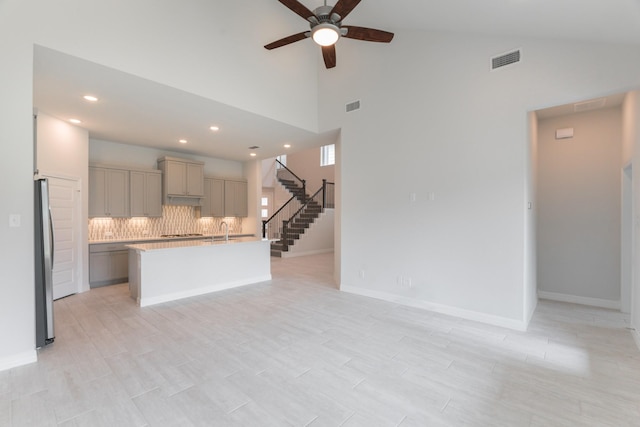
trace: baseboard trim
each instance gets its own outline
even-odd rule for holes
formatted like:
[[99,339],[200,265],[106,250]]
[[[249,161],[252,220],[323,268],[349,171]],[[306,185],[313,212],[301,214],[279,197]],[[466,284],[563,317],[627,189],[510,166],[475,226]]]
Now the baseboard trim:
[[520,331],[526,331],[528,325],[527,322],[493,315],[459,308],[396,295],[378,291],[374,291],[357,287],[346,285],[341,285],[340,290],[345,292],[373,298],[430,311],[478,322]]
[[32,350],[30,351],[21,353],[0,359],[0,371],[8,370],[16,367],[25,365],[37,362],[37,350]]
[[630,331],[639,350],[640,350],[640,331],[633,329]]
[[334,248],[330,248],[328,249],[323,249],[301,252],[282,252],[281,255],[282,258],[292,258],[296,257],[314,255],[334,252]]
[[271,274],[263,276],[255,277],[236,281],[217,284],[186,291],[167,294],[153,297],[139,298],[137,302],[140,307],[144,307],[168,302],[177,300],[206,294],[239,287],[272,280]]
[[608,300],[604,299],[586,297],[550,292],[538,290],[538,298],[543,299],[564,302],[610,309],[621,310],[621,301]]

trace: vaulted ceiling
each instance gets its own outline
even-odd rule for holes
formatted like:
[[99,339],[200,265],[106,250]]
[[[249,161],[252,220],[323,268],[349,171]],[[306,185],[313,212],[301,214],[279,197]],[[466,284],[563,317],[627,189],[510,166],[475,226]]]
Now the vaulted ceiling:
[[[34,107],[63,120],[79,115],[92,138],[108,140],[239,161],[248,160],[248,146],[259,146],[258,159],[282,154],[284,144],[293,144],[297,150],[333,142],[338,131],[318,134],[185,92],[49,49],[36,47],[34,66]],[[414,0],[363,0],[347,18],[349,24],[383,29],[394,32],[415,31],[447,31],[502,36],[526,37],[640,45],[640,0],[444,0],[436,1]],[[274,29],[273,34],[287,35],[306,30],[308,25],[277,1],[272,0],[271,12],[276,15],[292,15],[285,28]],[[94,92],[102,99],[94,105],[89,105],[76,94]],[[307,8],[312,9],[322,5],[321,1],[300,0]],[[272,40],[260,39],[254,32],[246,36],[256,38],[250,42],[262,45]],[[221,127],[215,134],[208,128],[213,124]],[[181,146],[176,140],[184,138],[190,142]],[[309,49],[316,49],[309,40]],[[319,66],[319,72],[328,72]]]

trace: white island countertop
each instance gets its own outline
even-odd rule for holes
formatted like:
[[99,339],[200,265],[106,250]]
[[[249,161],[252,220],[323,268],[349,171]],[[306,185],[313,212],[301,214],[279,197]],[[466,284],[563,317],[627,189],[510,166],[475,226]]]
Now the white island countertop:
[[190,240],[168,241],[159,242],[139,243],[128,245],[126,245],[127,248],[139,251],[150,251],[201,246],[221,245],[243,243],[260,241],[264,240],[257,237],[240,237],[234,238],[230,237],[227,241],[223,237],[212,240],[211,238],[205,239],[201,238],[198,240]]
[[230,239],[175,241],[147,243],[127,245],[129,249],[129,286],[132,298],[142,307],[242,286],[271,280],[270,261],[270,241],[256,237],[242,237]]

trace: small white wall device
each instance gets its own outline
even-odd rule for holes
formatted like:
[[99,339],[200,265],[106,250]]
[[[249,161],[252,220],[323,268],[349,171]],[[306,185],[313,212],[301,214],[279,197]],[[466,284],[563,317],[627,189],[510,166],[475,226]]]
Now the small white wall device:
[[557,129],[556,132],[555,139],[566,139],[573,138],[574,133],[574,129],[572,128],[564,128],[562,129]]

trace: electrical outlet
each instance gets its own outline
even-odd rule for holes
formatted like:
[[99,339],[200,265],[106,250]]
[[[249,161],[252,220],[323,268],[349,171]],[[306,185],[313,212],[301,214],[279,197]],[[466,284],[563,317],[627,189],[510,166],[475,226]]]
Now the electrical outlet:
[[403,280],[403,286],[410,288],[412,287],[412,281],[411,277],[404,277]]
[[360,279],[364,279],[365,277],[365,271],[366,270],[362,269],[359,271],[359,275]]
[[21,215],[19,214],[10,214],[9,217],[9,226],[12,227],[20,227],[21,225]]

